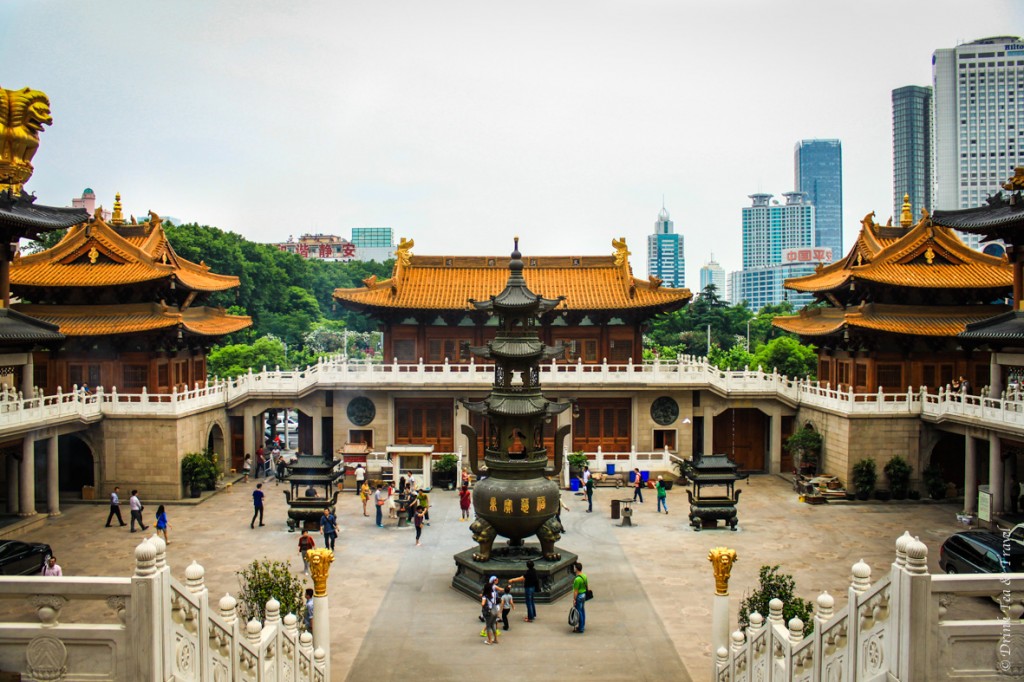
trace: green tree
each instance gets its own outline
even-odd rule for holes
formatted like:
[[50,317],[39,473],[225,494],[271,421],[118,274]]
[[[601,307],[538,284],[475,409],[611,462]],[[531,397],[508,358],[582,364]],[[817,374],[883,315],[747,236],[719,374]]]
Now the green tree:
[[299,616],[303,605],[303,582],[293,575],[289,563],[265,558],[261,560],[256,560],[237,573],[239,579],[240,589],[238,597],[238,609],[243,619],[247,621],[254,618],[263,623],[266,617],[265,608],[268,601],[272,598],[280,602],[280,612],[282,616],[290,613]]
[[266,335],[251,344],[234,344],[218,347],[211,351],[207,361],[209,375],[224,378],[233,378],[246,373],[251,369],[255,372],[261,371],[264,366],[271,370],[276,366],[285,367],[289,366],[285,352],[284,344],[278,339]]
[[780,565],[771,566],[763,565],[759,572],[759,585],[749,596],[741,600],[739,615],[739,623],[745,629],[749,624],[749,615],[756,612],[767,620],[770,612],[769,603],[772,599],[780,599],[783,603],[783,619],[786,624],[793,618],[798,616],[804,624],[804,637],[808,636],[813,632],[812,603],[795,595],[795,582],[792,576],[779,572]]
[[811,380],[816,380],[817,358],[814,346],[801,345],[795,338],[788,336],[773,339],[758,349],[754,356],[751,366],[755,369],[758,365],[766,372],[771,372],[776,369],[783,375],[794,378],[807,378]]
[[710,363],[720,369],[733,371],[742,370],[746,368],[755,369],[754,358],[753,354],[747,352],[742,345],[737,344],[728,350],[723,350],[719,348],[713,348],[708,358]]

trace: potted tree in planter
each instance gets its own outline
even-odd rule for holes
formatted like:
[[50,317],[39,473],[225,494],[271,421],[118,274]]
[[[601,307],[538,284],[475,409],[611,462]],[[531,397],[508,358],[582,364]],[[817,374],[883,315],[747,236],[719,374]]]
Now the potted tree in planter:
[[856,490],[857,499],[862,500],[868,500],[875,488],[877,477],[876,465],[873,459],[862,459],[855,463],[852,470],[853,483]]
[[785,442],[785,446],[793,458],[797,471],[802,474],[812,475],[816,473],[823,441],[822,436],[816,431],[806,426],[791,435]]
[[434,485],[443,486],[450,490],[454,488],[455,484],[455,477],[458,464],[458,456],[454,454],[443,454],[433,465],[433,479]]
[[926,490],[930,498],[934,500],[941,500],[945,498],[946,490],[946,484],[943,473],[940,467],[931,465],[922,471],[923,482]]
[[188,487],[191,497],[196,498],[200,497],[202,491],[215,485],[218,473],[217,468],[209,454],[195,452],[186,454],[182,460],[182,474],[184,482]]
[[570,473],[570,479],[573,480],[578,479],[582,474],[583,470],[589,466],[589,461],[586,455],[581,451],[577,451],[569,454],[567,457]]
[[902,456],[896,455],[889,460],[884,467],[884,471],[889,484],[889,488],[892,494],[892,498],[898,500],[906,499],[909,491],[909,487],[912,468]]

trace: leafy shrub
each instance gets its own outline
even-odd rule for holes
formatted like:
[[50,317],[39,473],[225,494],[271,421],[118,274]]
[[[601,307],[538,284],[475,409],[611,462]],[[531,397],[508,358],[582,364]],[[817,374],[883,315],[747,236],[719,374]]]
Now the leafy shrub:
[[433,472],[443,473],[454,472],[457,468],[459,457],[454,454],[443,454],[438,460],[433,463]]
[[794,595],[795,582],[792,576],[779,572],[780,565],[770,566],[765,565],[760,568],[758,588],[740,602],[739,623],[745,629],[749,624],[749,615],[755,612],[760,614],[767,620],[770,611],[768,602],[778,597],[783,603],[783,617],[786,624],[794,617],[799,617],[804,624],[804,637],[808,636],[813,632],[812,603]]
[[569,465],[571,471],[582,471],[589,466],[589,461],[586,455],[582,451],[578,451],[569,454],[567,458]]
[[873,460],[865,458],[860,460],[853,465],[853,483],[858,495],[866,499],[874,491],[877,479],[876,463]]
[[209,451],[188,453],[184,456],[181,463],[183,480],[190,488],[203,489],[213,489],[220,473],[215,454]]
[[240,590],[238,597],[238,608],[240,616],[247,621],[254,618],[263,623],[266,617],[265,610],[266,602],[273,598],[279,602],[282,616],[289,613],[299,616],[304,605],[303,594],[303,583],[292,575],[289,563],[265,558],[261,560],[256,560],[237,573],[239,578]]
[[889,483],[889,487],[894,499],[905,499],[908,493],[912,468],[902,456],[896,455],[889,460],[884,467],[884,472]]
[[946,484],[943,472],[941,468],[935,465],[931,465],[923,470],[922,475],[925,488],[930,498],[936,500],[944,499],[946,490]]
[[815,469],[818,464],[823,441],[821,434],[811,428],[805,426],[791,435],[785,442],[785,448],[793,456],[794,461],[801,470],[804,468]]

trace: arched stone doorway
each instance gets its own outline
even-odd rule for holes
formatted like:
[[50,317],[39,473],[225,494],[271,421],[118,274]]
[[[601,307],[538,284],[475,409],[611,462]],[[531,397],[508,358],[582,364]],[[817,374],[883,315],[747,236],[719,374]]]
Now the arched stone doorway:
[[225,442],[225,436],[223,428],[218,423],[214,423],[210,428],[207,440],[206,447],[207,451],[216,455],[216,459],[222,471],[226,472],[231,468],[231,464]]
[[[951,433],[943,433],[933,447],[927,460],[923,462],[922,471],[915,471],[913,475],[916,479],[922,475],[923,469],[932,466],[939,467],[942,471],[944,481],[954,483],[958,491],[963,491],[965,480],[965,437],[959,434]],[[977,476],[977,480],[983,482],[988,481],[989,447],[988,440],[975,438]],[[922,489],[923,494],[927,493]]]
[[[80,494],[83,486],[94,486],[96,479],[96,463],[92,449],[86,441],[74,434],[58,436],[58,484],[60,492],[71,492]],[[41,441],[37,446],[37,481],[45,481],[45,441]],[[40,458],[43,462],[43,470],[38,467]],[[41,458],[39,448],[41,444],[43,448]]]
[[735,460],[740,470],[747,471],[767,471],[767,454],[769,450],[770,417],[756,408],[730,408],[714,417],[713,428],[713,454],[727,454]]

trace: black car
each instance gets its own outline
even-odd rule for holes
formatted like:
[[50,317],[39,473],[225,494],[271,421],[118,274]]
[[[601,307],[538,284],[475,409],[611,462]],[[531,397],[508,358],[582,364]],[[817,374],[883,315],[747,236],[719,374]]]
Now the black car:
[[984,530],[971,530],[957,533],[949,537],[940,548],[939,565],[947,574],[951,574],[1024,572],[1024,544],[1012,539],[1004,538],[1003,533]]
[[0,575],[40,575],[43,565],[52,554],[50,546],[42,543],[28,543],[11,540],[0,540]]

